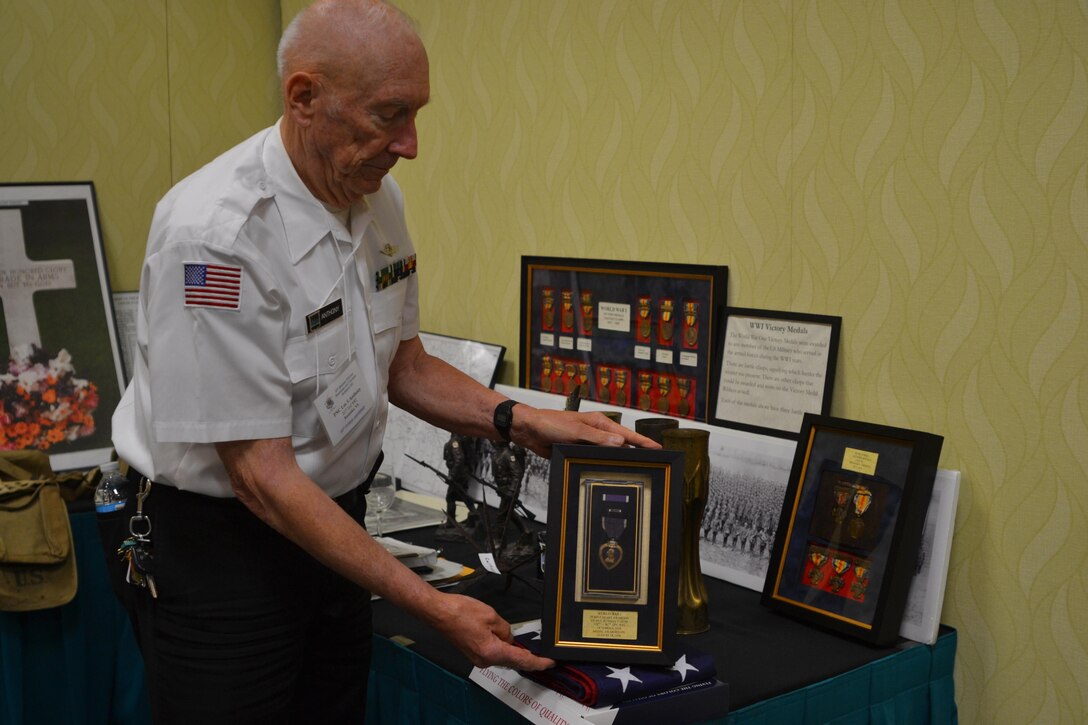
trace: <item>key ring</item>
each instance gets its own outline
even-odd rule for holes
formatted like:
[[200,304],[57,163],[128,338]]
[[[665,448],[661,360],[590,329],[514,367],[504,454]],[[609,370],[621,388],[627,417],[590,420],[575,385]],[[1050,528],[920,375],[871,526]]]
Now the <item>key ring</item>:
[[[151,486],[151,480],[142,476],[137,494],[137,511],[135,515],[130,518],[129,525],[130,534],[138,539],[145,539],[150,535],[151,529],[151,523],[149,517],[143,514],[143,508],[144,502],[149,494]],[[146,523],[146,530],[142,533],[137,533],[135,525],[140,522]]]
[[[144,540],[150,535],[151,529],[150,519],[148,517],[141,514],[132,516],[129,522],[129,530],[131,535],[137,539]],[[136,530],[136,525],[140,522],[146,523],[146,531],[139,533]]]

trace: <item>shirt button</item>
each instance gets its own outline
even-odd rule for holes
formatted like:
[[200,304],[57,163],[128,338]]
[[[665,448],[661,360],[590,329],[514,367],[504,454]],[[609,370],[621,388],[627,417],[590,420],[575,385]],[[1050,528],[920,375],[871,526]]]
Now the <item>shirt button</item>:
[[328,359],[328,363],[329,367],[335,367],[336,363],[336,356],[334,355],[330,355]]

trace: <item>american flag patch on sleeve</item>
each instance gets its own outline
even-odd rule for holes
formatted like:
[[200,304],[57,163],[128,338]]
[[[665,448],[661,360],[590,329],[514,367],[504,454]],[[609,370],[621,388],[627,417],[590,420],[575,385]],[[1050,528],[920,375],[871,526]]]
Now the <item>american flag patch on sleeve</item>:
[[240,305],[240,292],[243,276],[241,267],[200,262],[184,262],[184,306],[189,307],[204,307],[222,309],[238,310]]

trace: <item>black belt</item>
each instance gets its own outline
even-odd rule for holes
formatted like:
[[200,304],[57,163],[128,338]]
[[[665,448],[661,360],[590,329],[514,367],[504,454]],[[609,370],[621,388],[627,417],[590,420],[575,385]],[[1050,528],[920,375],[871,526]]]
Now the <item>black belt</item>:
[[[333,499],[342,507],[349,507],[355,504],[368,493],[372,482],[384,460],[384,451],[380,451],[376,461],[366,479],[357,486],[347,492]],[[136,468],[129,466],[127,476],[128,480],[135,489],[144,477]],[[226,502],[231,500],[238,504],[237,499],[231,497],[219,500]],[[207,498],[219,498],[207,496]]]
[[364,497],[369,491],[370,487],[384,460],[384,451],[380,451],[375,463],[366,479],[356,487],[333,499],[343,508],[350,508],[359,502],[360,497]]

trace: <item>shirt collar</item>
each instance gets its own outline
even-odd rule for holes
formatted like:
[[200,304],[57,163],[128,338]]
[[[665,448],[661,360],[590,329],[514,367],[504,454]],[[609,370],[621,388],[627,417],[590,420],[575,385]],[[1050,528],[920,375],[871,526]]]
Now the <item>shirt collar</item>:
[[[335,219],[311,193],[299,176],[285,149],[280,132],[281,118],[267,136],[262,153],[262,160],[279,208],[287,239],[288,250],[292,262],[296,263],[312,250],[321,240],[330,234]],[[367,207],[364,199],[358,206]]]

